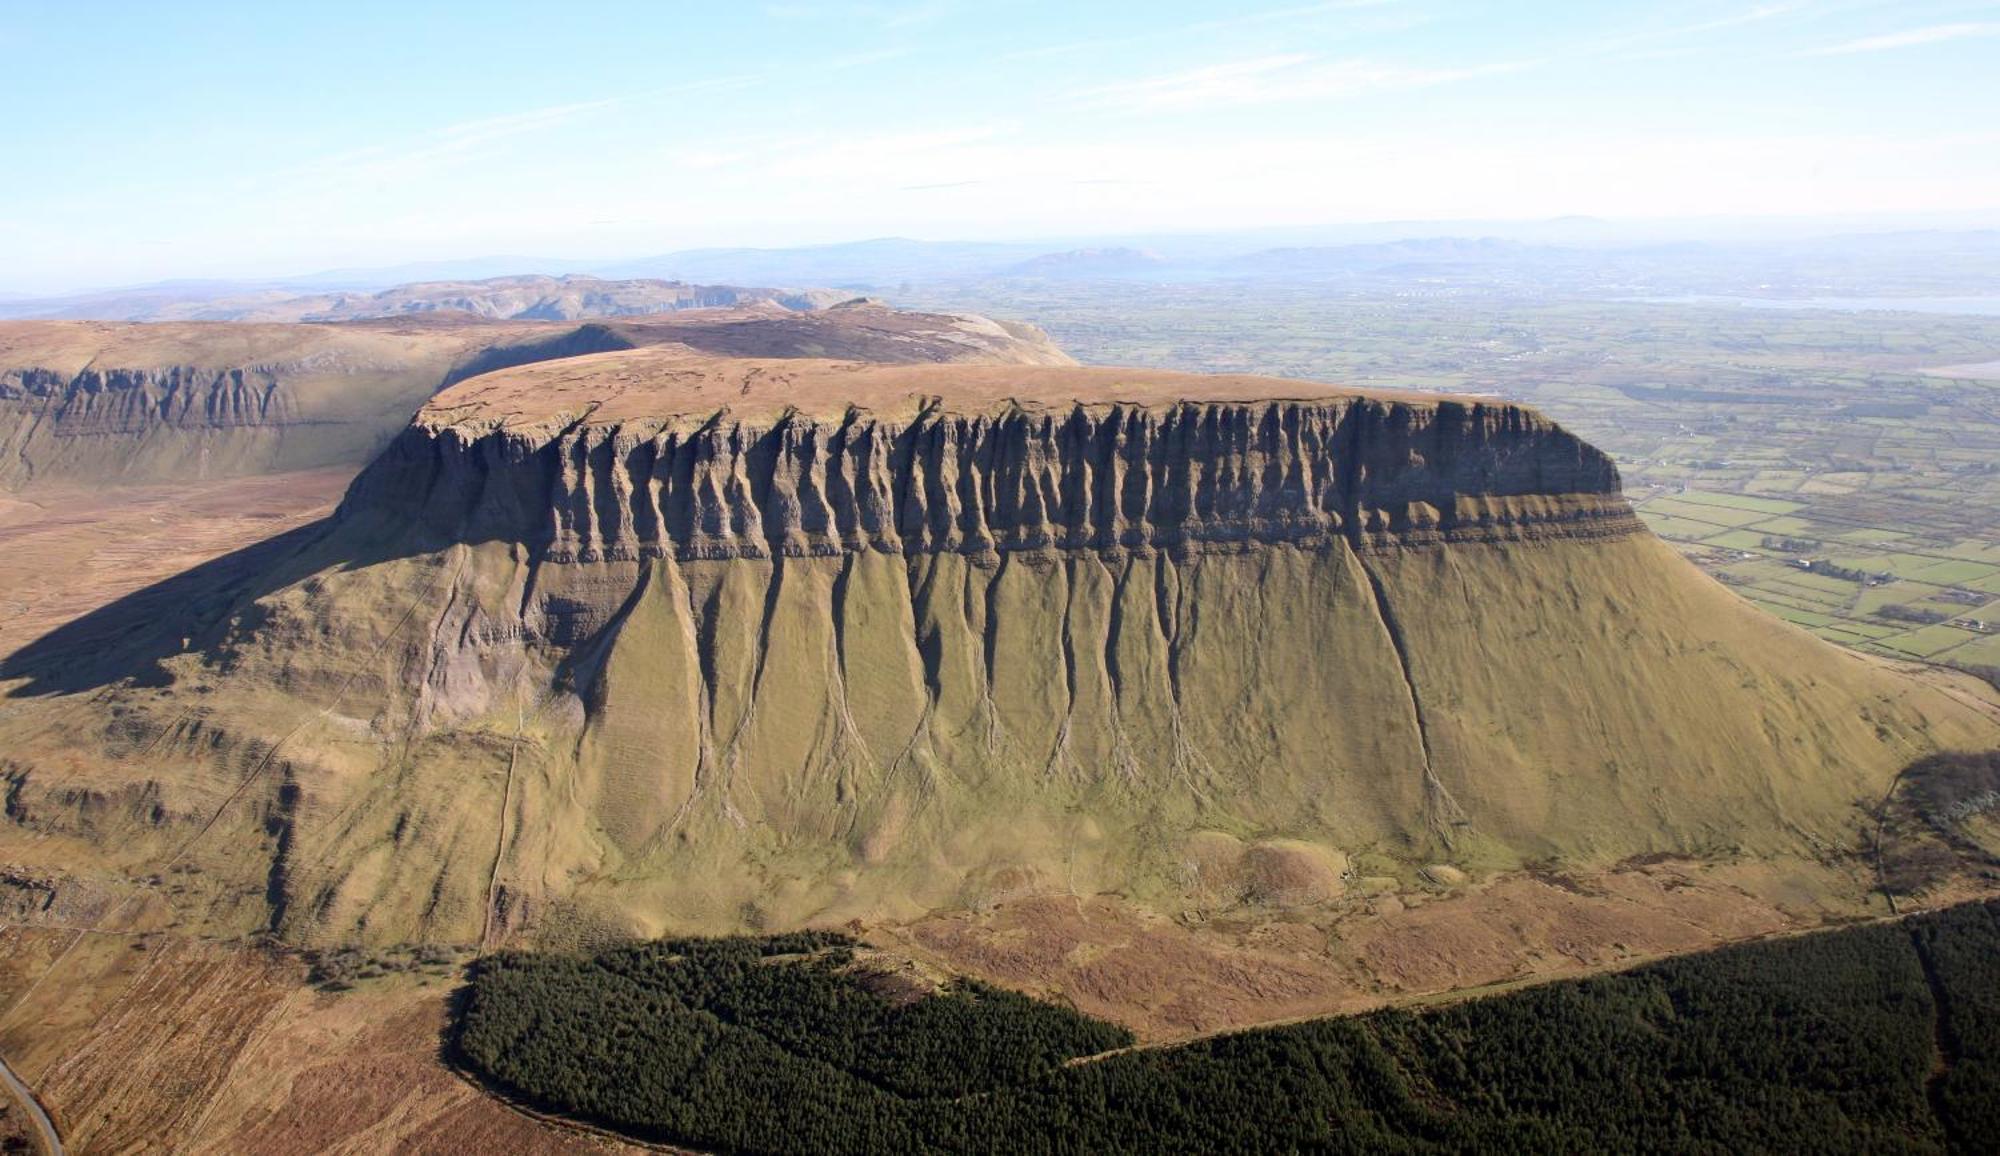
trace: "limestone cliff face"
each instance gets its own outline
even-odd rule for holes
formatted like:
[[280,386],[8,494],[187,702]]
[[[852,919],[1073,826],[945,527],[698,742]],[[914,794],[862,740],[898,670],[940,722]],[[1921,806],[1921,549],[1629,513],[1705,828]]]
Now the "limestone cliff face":
[[1322,542],[1339,535],[1360,544],[1603,536],[1636,528],[1610,459],[1539,415],[1507,404],[1332,399],[1243,403],[1105,404],[947,412],[933,405],[900,422],[855,409],[832,421],[791,413],[757,422],[718,412],[704,417],[598,422],[573,414],[511,429],[488,421],[419,420],[355,485],[344,510],[385,510],[417,515],[435,532],[464,539],[522,542],[554,562],[830,555],[863,550],[897,554],[1226,548],[1252,542]]
[[435,389],[472,342],[464,335],[298,326],[138,325],[27,322],[0,326],[0,487],[42,482],[168,481],[261,473],[363,462],[387,442]]
[[295,418],[297,409],[290,396],[279,388],[281,367],[254,365],[222,369],[182,366],[130,369],[85,369],[73,377],[35,368],[0,371],[0,402],[39,411],[39,419],[51,436],[132,435],[156,429],[231,428],[280,424]]
[[[1877,800],[1912,757],[2000,743],[1987,709],[1822,643],[1749,607],[1636,526],[1607,458],[1527,409],[1471,399],[1356,396],[1297,382],[1068,367],[715,358],[659,347],[548,360],[455,383],[356,481],[337,517],[0,669],[27,682],[0,721],[9,817],[60,849],[82,839],[145,863],[190,862],[173,907],[216,927],[271,930],[297,941],[486,942],[599,927],[631,935],[903,918],[1037,893],[1116,894],[1163,913],[1339,902],[1348,876],[1413,879],[1429,863],[1477,873],[1551,860],[1600,868],[1640,854],[1812,855],[1852,845],[1855,799]],[[79,735],[71,694],[102,695]]]
[[864,301],[800,313],[766,300],[753,306],[587,323],[471,322],[465,318],[297,325],[289,324],[0,322],[0,487],[41,481],[174,480],[336,466],[361,467],[403,430],[411,414],[442,388],[493,371],[614,350],[670,346],[744,357],[817,358],[836,356],[881,363],[978,362],[1067,366],[1069,359],[1036,329],[969,316],[911,313]]
[[831,290],[793,290],[698,284],[648,279],[608,280],[585,276],[550,277],[529,275],[460,282],[429,282],[404,285],[373,293],[345,293],[251,306],[244,309],[272,319],[329,321],[459,312],[483,318],[562,321],[598,317],[639,316],[686,310],[728,308],[764,304],[802,311],[824,308],[851,296]]

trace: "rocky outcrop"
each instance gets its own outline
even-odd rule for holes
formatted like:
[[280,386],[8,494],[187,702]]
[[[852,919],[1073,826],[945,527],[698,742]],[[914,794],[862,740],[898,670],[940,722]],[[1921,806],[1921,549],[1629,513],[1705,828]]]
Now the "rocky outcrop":
[[323,298],[305,297],[262,307],[265,313],[308,321],[332,321],[405,316],[454,311],[489,319],[543,320],[558,321],[657,314],[687,310],[729,308],[768,303],[790,310],[808,311],[834,304],[849,296],[832,290],[755,288],[651,279],[611,280],[576,275],[559,277],[530,275],[457,282],[431,282],[402,285],[374,293],[342,293]]
[[789,310],[810,311],[838,303],[853,295],[832,289],[748,287],[654,279],[605,279],[587,276],[516,275],[481,279],[405,283],[384,289],[301,292],[281,288],[153,287],[50,298],[23,298],[0,302],[0,318],[162,322],[209,321],[257,323],[405,318],[454,313],[486,319],[567,321],[593,317],[620,317],[767,304]]
[[133,369],[85,369],[71,378],[46,369],[27,368],[0,371],[0,402],[36,411],[47,432],[55,437],[143,433],[155,428],[233,428],[285,423],[296,416],[289,396],[279,389],[280,376],[293,367],[254,365],[218,369],[184,365]]
[[1092,404],[954,412],[933,404],[908,421],[889,420],[855,408],[834,421],[791,413],[760,422],[717,412],[704,417],[600,422],[569,413],[523,428],[439,416],[415,425],[354,485],[343,510],[401,513],[453,538],[522,542],[551,562],[828,555],[867,550],[901,554],[1230,548],[1253,542],[1314,542],[1340,535],[1360,545],[1619,535],[1637,528],[1609,458],[1532,411],[1501,403],[1336,397],[1319,400],[1146,405]]
[[20,682],[0,720],[16,847],[185,866],[161,900],[191,926],[296,942],[467,942],[875,923],[1047,894],[1118,897],[1159,914],[1312,909],[1535,863],[1598,870],[1640,855],[1820,856],[1852,844],[1855,799],[1881,799],[1901,767],[1933,750],[1996,745],[1986,704],[1840,651],[1753,609],[1635,526],[1607,458],[1528,409],[1472,398],[1365,396],[1284,380],[1097,368],[720,358],[664,343],[497,370],[444,390],[354,484],[338,516],[54,633],[0,668]]
[[296,324],[0,322],[0,488],[43,482],[169,481],[331,467],[360,468],[405,427],[411,414],[442,387],[495,370],[609,351],[668,345],[739,357],[840,358],[886,363],[1071,364],[1040,330],[975,317],[905,312],[869,302],[795,312],[764,298],[750,307],[686,312],[604,322],[475,321],[433,313],[404,321]]

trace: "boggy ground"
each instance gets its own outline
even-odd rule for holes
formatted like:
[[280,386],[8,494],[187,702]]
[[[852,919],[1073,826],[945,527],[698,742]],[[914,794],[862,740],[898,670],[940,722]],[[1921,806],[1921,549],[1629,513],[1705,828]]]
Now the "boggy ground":
[[[181,839],[162,840],[157,878],[141,893],[110,872],[84,878],[60,834],[24,830],[15,863],[58,865],[72,877],[43,904],[34,877],[6,881],[8,929],[0,937],[0,1051],[51,1108],[73,1152],[144,1150],[253,1152],[571,1149],[585,1140],[512,1111],[453,1076],[436,1054],[453,979],[447,974],[372,975],[345,993],[313,988],[302,958],[243,939],[220,941],[168,934],[168,898],[191,887]],[[1516,872],[1467,880],[1453,868],[1426,868],[1424,881],[1358,878],[1336,899],[1283,915],[1266,908],[1152,909],[1086,880],[1075,893],[1021,892],[966,913],[868,915],[859,932],[920,963],[1070,1000],[1083,1010],[1129,1024],[1147,1043],[1607,968],[1732,940],[1802,930],[1879,911],[1867,863],[1852,857],[1823,864],[1776,857],[1761,860],[1635,861],[1592,873]],[[91,545],[73,558],[11,559],[16,576],[51,580],[30,605],[54,623],[72,611],[58,599],[56,577],[72,567],[103,574],[103,594],[60,594],[84,602],[116,597],[115,582],[147,580],[119,565],[173,572],[196,558],[164,562],[153,555],[200,538],[183,526],[155,542]],[[1445,673],[1490,667],[1463,661],[1448,619],[1410,623]],[[238,533],[261,538],[289,523],[244,530],[231,510],[281,507],[247,504],[214,509],[216,553]],[[470,892],[494,910],[494,860],[448,852],[443,858],[478,876]],[[149,524],[142,503],[101,511],[106,522],[137,529]],[[239,827],[219,826],[212,845],[267,829],[268,815],[250,814]],[[442,812],[466,809],[466,780],[433,766],[455,792]],[[481,921],[468,916],[434,939],[481,935]],[[1800,760],[1807,781],[1828,779],[1828,760]],[[360,929],[380,936],[391,925],[378,907]],[[1684,597],[1696,610],[1720,604],[1707,588]],[[1491,598],[1479,602],[1490,625],[1501,612]],[[1603,822],[1625,823],[1625,809],[1605,808]],[[1602,589],[1630,592],[1632,580],[1602,583]],[[1511,719],[1526,733],[1548,723]],[[40,632],[24,626],[4,646]],[[94,704],[77,695],[78,718]],[[1451,593],[1439,602],[1475,604]]]
[[1205,920],[1169,919],[1136,910],[1109,898],[1038,897],[982,913],[941,914],[880,933],[880,938],[941,966],[1053,998],[1131,1027],[1145,1043],[1169,1042],[1262,1024],[1359,1011],[1455,991],[1583,974],[1747,939],[1814,928],[1867,911],[1866,883],[1849,869],[1816,864],[1668,861],[1629,863],[1587,878],[1532,872],[1434,890],[1379,890],[1324,913],[1289,913],[1265,920],[1243,913]]
[[[69,1152],[304,1153],[632,1150],[537,1122],[484,1095],[443,1066],[437,1055],[450,980],[404,977],[333,995],[309,987],[303,961],[254,946],[217,944],[162,936],[82,935],[63,929],[12,926],[0,934],[0,967],[8,1010],[0,1029],[0,1047],[52,1113]],[[63,983],[34,984],[53,962]]]
[[[0,1049],[54,1115],[70,1152],[145,1151],[257,1153],[636,1150],[611,1138],[536,1119],[481,1092],[440,1060],[440,1039],[457,981],[456,966],[363,965],[348,991],[315,986],[305,957],[259,944],[17,923],[0,932]],[[1145,1044],[1621,967],[1721,943],[1805,930],[1885,911],[1872,896],[1865,863],[1633,862],[1585,878],[1540,873],[1355,896],[1311,913],[1165,918],[1110,896],[1031,895],[975,913],[940,913],[907,923],[855,929],[887,954],[906,956],[923,969],[962,972],[1059,1000],[1134,1028]]]
[[4,656],[60,625],[188,569],[330,514],[354,471],[341,467],[249,478],[116,487],[54,483],[21,494],[0,494],[0,656]]

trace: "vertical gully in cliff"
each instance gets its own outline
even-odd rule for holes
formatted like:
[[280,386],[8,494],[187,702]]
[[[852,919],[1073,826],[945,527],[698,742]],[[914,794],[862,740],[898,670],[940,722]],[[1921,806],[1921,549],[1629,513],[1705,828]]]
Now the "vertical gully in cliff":
[[[989,752],[998,750],[1006,738],[993,692],[996,682],[998,637],[999,587],[1009,568],[1010,553],[1002,551],[983,592],[980,628],[982,648],[982,705],[988,719],[987,748]],[[974,567],[967,566],[967,581],[969,586]]]
[[671,552],[665,552],[656,564],[669,576],[669,591],[681,594],[677,616],[681,619],[684,642],[694,659],[694,672],[697,683],[697,757],[688,794],[662,832],[662,838],[678,830],[699,800],[707,796],[716,777],[715,720],[715,688],[718,682],[714,647],[721,592],[720,583],[711,589],[705,607],[698,603],[694,589],[679,568]]
[[1064,670],[1065,704],[1063,718],[1044,770],[1045,775],[1053,775],[1074,767],[1070,751],[1070,738],[1077,693],[1076,655],[1072,633],[1072,624],[1077,582],[1076,559],[1066,555],[1059,562],[1065,577],[1065,599],[1060,629],[1060,641]]
[[1364,532],[1362,447],[1373,412],[1365,403],[1356,406],[1349,421],[1343,484],[1348,503],[1344,516],[1348,541],[1358,567],[1368,584],[1371,605],[1391,644],[1405,688],[1419,740],[1427,824],[1447,850],[1454,842],[1454,827],[1464,823],[1463,813],[1435,773],[1428,723],[1416,683],[1407,640],[1389,598],[1386,585],[1368,559],[1368,546]]
[[1462,813],[1434,771],[1428,724],[1414,677],[1405,636],[1389,602],[1385,585],[1364,554],[1357,548],[1356,561],[1369,586],[1371,603],[1395,653],[1418,734],[1422,763],[1428,826],[1448,849],[1453,843],[1453,825],[1463,821]]
[[1173,745],[1172,756],[1174,771],[1199,801],[1208,802],[1209,796],[1202,781],[1210,777],[1212,769],[1188,736],[1184,720],[1180,662],[1182,625],[1183,579],[1176,562],[1163,550],[1154,557],[1154,577],[1155,619],[1164,653],[1168,683],[1170,720]]
[[67,390],[74,387],[75,378],[63,389],[50,388],[45,394],[42,402],[27,430],[18,443],[17,454],[24,472],[23,483],[30,483],[34,481],[35,466],[29,452],[33,437],[45,420],[59,393],[66,394]]
[[854,798],[855,781],[860,771],[875,760],[853,716],[847,686],[847,606],[857,554],[850,552],[845,555],[832,587],[833,633],[829,686],[835,729],[827,754],[836,778],[836,801],[847,802]]
[[[885,782],[922,747],[928,746],[939,699],[943,692],[942,644],[939,629],[935,626],[938,571],[936,556],[931,555],[924,558],[922,577],[918,573],[918,563],[905,559],[911,634],[922,668],[925,698],[922,710],[911,737],[897,761],[891,765]],[[927,778],[923,781],[927,791],[935,784]]]
[[1093,554],[1095,564],[1101,568],[1110,592],[1100,660],[1105,674],[1108,709],[1113,730],[1113,763],[1127,781],[1136,781],[1139,776],[1138,758],[1127,736],[1123,723],[1124,688],[1117,650],[1124,626],[1122,604],[1127,580],[1133,564],[1128,557],[1122,569],[1114,572],[1109,562],[1100,554]]
[[719,760],[719,791],[725,815],[739,828],[746,826],[747,822],[734,806],[731,791],[735,769],[741,760],[741,746],[755,716],[767,667],[774,620],[778,610],[785,563],[782,553],[773,552],[770,558],[771,566],[770,578],[765,590],[758,630],[755,657],[748,695],[728,744]]

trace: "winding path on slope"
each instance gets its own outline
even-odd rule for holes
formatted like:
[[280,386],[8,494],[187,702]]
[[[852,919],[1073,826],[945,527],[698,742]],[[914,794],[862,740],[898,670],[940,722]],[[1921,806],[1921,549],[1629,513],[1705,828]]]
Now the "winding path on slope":
[[4,1057],[0,1057],[0,1082],[4,1082],[16,1100],[26,1108],[30,1117],[41,1136],[44,1149],[50,1156],[65,1156],[65,1150],[54,1123],[27,1086],[6,1062]]

